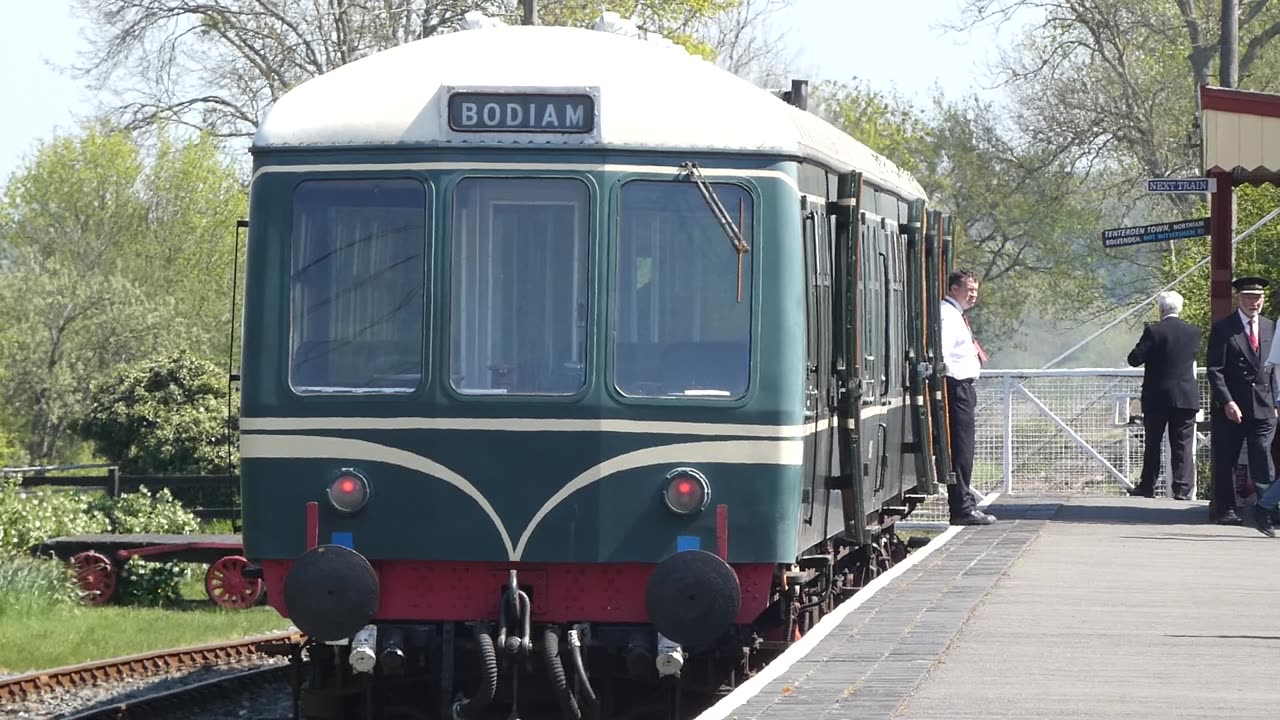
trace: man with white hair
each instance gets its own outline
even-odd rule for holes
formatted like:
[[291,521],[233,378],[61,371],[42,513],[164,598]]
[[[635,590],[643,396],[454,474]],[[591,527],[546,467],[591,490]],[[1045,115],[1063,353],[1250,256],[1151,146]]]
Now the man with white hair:
[[1163,437],[1168,427],[1171,455],[1171,490],[1176,500],[1190,500],[1193,468],[1192,444],[1196,415],[1200,408],[1200,396],[1194,372],[1194,362],[1199,353],[1201,329],[1180,319],[1184,299],[1178,292],[1168,291],[1160,294],[1157,299],[1161,320],[1146,326],[1140,339],[1126,359],[1131,366],[1145,366],[1141,399],[1146,444],[1140,482],[1129,493],[1135,496],[1154,497],[1154,482],[1160,471]]

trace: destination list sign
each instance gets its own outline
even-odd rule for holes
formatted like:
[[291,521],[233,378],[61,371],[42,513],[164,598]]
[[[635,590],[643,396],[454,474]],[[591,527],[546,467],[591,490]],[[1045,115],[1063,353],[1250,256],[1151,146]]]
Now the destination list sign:
[[1102,235],[1104,247],[1114,247],[1153,242],[1169,241],[1209,235],[1209,217],[1189,220],[1143,226],[1103,230]]
[[469,93],[451,94],[448,103],[449,127],[454,131],[471,132],[579,133],[584,134],[594,131],[595,109],[594,97],[587,94],[535,94]]

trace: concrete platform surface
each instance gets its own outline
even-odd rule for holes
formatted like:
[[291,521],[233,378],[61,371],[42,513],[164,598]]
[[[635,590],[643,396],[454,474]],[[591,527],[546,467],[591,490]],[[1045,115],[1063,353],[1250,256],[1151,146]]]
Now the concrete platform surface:
[[1280,539],[1267,539],[1250,526],[1226,527],[1207,524],[1205,503],[1120,497],[1083,499],[1001,498],[989,510],[1001,518],[994,526],[962,529],[860,603],[802,656],[742,695],[707,711],[700,720],[865,720],[873,718],[914,720],[1106,718],[1268,718],[1280,715],[1280,692],[1270,674],[1280,662]]
[[1076,500],[1062,506],[1041,533],[995,584],[913,695],[892,716],[896,718],[952,720],[962,718],[1265,718],[1280,715],[1280,692],[1271,673],[1280,661],[1280,539],[1268,539],[1252,528],[1208,525],[1204,503],[1121,498]]

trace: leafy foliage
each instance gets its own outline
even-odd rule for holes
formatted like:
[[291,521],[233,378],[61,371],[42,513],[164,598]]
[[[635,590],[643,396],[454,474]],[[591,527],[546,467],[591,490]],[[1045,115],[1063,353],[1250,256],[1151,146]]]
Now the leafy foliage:
[[209,358],[227,352],[235,219],[243,215],[247,198],[231,167],[220,158],[220,146],[206,138],[178,144],[162,136],[148,161],[134,136],[95,125],[77,137],[61,136],[42,146],[32,161],[8,182],[0,199],[0,241],[10,249],[9,272],[0,276],[0,320],[5,342],[0,343],[0,366],[6,375],[1,394],[9,420],[21,423],[26,462],[45,463],[73,456],[69,425],[88,406],[91,381],[105,369],[153,355],[163,347],[186,344]]
[[51,605],[71,605],[78,596],[79,592],[75,585],[74,576],[67,565],[45,558],[38,558],[0,550],[0,619],[11,619],[15,616],[28,616]]
[[0,551],[25,552],[47,539],[58,536],[107,532],[110,526],[108,519],[100,510],[91,509],[85,497],[79,493],[60,492],[49,488],[20,489],[17,478],[0,481]]
[[[221,137],[250,136],[270,104],[299,83],[381,50],[457,29],[468,11],[478,11],[516,25],[523,19],[523,0],[386,0],[380,3],[316,3],[305,0],[281,0],[268,4],[253,0],[78,0],[91,30],[91,47],[78,71],[99,85],[117,90],[116,117],[129,127],[139,129],[166,122],[183,124]],[[760,39],[770,16],[787,3],[782,0],[538,0],[539,21],[545,24],[587,26],[607,10],[635,19],[643,30],[659,33],[710,59],[725,53],[734,69],[756,69],[772,60],[771,44]]]
[[[1280,219],[1274,219],[1235,246],[1233,254],[1235,276],[1255,275],[1270,279],[1272,292],[1263,308],[1263,313],[1272,317],[1280,308],[1280,240]],[[1253,226],[1280,205],[1280,188],[1268,185],[1260,187],[1241,187],[1236,189],[1237,207],[1237,235]],[[1207,329],[1211,324],[1209,302],[1209,263],[1206,263],[1178,284],[1177,291],[1187,299],[1182,315],[1186,320]],[[1166,282],[1171,282],[1208,258],[1210,253],[1209,239],[1203,238],[1182,241],[1176,259],[1168,259],[1161,273]],[[1207,349],[1208,332],[1202,334],[1202,351]]]
[[1031,311],[1071,309],[1075,313],[1097,301],[1098,277],[1094,271],[1092,237],[1099,223],[1098,202],[1069,164],[1033,145],[1018,142],[1012,129],[1001,123],[997,110],[972,98],[954,102],[936,96],[929,112],[920,111],[899,97],[883,95],[857,83],[823,83],[816,91],[818,113],[914,175],[929,194],[931,204],[956,214],[961,224],[956,265],[971,268],[983,279],[982,299],[975,310],[975,324],[989,349],[1015,347],[1022,320]]
[[[59,492],[48,488],[21,489],[14,478],[0,483],[0,555],[27,553],[34,546],[53,537],[68,535],[98,533],[163,533],[190,534],[198,529],[198,520],[177,502],[166,489],[154,494],[144,487],[136,493],[123,494],[118,498],[74,492]],[[133,559],[123,569],[119,594],[124,601],[140,604],[160,604],[176,602],[180,595],[179,588],[188,571],[177,563],[157,563]],[[42,566],[11,572],[13,589],[27,582],[32,592],[48,592],[51,574]],[[0,593],[9,589],[0,565]]]
[[[144,486],[137,493],[125,494],[114,500],[103,498],[90,505],[91,509],[101,512],[108,518],[112,532],[121,534],[146,533],[190,534],[198,530],[198,520],[180,505],[165,488],[154,495]],[[120,602],[144,605],[163,605],[176,603],[181,599],[180,586],[190,570],[184,565],[176,562],[155,562],[133,557],[121,571]]]
[[234,416],[228,430],[227,385],[224,374],[210,363],[184,351],[174,351],[153,359],[120,368],[93,384],[89,410],[76,424],[76,430],[82,438],[93,443],[96,453],[119,466],[125,474],[200,474],[225,472],[229,466],[227,454],[229,434],[236,432],[238,425]]

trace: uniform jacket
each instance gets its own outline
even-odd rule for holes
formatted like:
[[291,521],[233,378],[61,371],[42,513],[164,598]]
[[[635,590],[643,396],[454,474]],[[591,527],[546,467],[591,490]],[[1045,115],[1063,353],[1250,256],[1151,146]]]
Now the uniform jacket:
[[1274,321],[1259,315],[1258,320],[1259,351],[1255,352],[1250,345],[1239,312],[1234,310],[1230,315],[1214,323],[1210,331],[1206,368],[1215,410],[1219,411],[1229,402],[1236,401],[1245,419],[1269,419],[1275,416],[1275,404],[1271,372],[1264,369],[1264,359],[1269,356],[1275,325]]
[[1131,366],[1145,366],[1141,398],[1143,411],[1177,409],[1199,410],[1201,405],[1199,388],[1194,373],[1194,363],[1199,353],[1201,329],[1175,316],[1170,316],[1146,326],[1139,340],[1126,359]]

